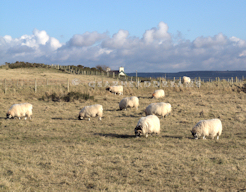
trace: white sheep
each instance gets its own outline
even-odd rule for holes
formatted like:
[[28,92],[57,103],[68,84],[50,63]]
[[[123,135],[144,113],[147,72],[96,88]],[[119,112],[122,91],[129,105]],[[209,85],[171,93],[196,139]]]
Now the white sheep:
[[153,94],[152,93],[152,97],[157,99],[165,96],[164,90],[162,89],[158,89],[160,90],[155,90]]
[[183,75],[182,82],[183,83],[189,84],[191,81],[190,77],[184,76]]
[[103,106],[99,104],[94,104],[96,105],[86,106],[84,108],[83,107],[79,113],[78,119],[81,120],[85,117],[88,117],[89,122],[90,121],[90,117],[94,117],[98,116],[100,121],[101,119],[101,118],[103,115]]
[[138,97],[134,96],[130,97],[123,98],[120,102],[119,105],[120,110],[128,108],[128,107],[131,108],[135,107],[137,110],[139,105],[139,101]]
[[8,118],[12,118],[17,117],[20,119],[21,117],[25,117],[25,121],[26,120],[28,116],[31,120],[32,110],[33,107],[32,104],[28,103],[23,103],[19,104],[16,104],[12,105],[6,114],[7,119]]
[[148,115],[153,115],[153,114],[157,115],[162,116],[162,118],[166,117],[167,115],[171,113],[172,107],[171,109],[171,105],[170,103],[166,103],[163,102],[159,103],[153,103],[147,106],[145,110],[146,117]]
[[112,86],[108,88],[109,91],[116,94],[123,95],[123,86],[121,85],[117,85],[119,86]]
[[211,137],[213,140],[216,135],[218,141],[220,134],[221,136],[222,130],[222,125],[221,120],[217,119],[211,119],[209,120],[202,120],[200,121],[193,127],[191,132],[195,139],[198,139],[198,137],[203,136],[203,139],[206,139],[205,136],[211,136]]
[[160,122],[159,118],[155,115],[148,115],[150,116],[142,117],[141,117],[136,126],[134,131],[136,136],[145,135],[147,138],[148,136],[148,134],[154,133],[159,134],[160,132]]

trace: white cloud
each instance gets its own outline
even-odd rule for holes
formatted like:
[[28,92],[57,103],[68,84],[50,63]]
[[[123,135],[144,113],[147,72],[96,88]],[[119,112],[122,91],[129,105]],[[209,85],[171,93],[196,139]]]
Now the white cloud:
[[105,38],[107,37],[106,33],[101,34],[96,32],[92,32],[92,33],[87,32],[83,34],[77,34],[75,35],[69,40],[68,45],[71,46],[79,46],[77,47],[86,46],[91,46],[95,44],[96,42],[100,41]]
[[195,70],[246,70],[246,41],[233,36],[229,38],[220,33],[211,37],[198,37],[192,42],[184,39],[177,41],[171,38],[174,37],[168,31],[168,25],[161,21],[156,28],[149,29],[144,32],[143,37],[132,37],[127,30],[122,29],[110,37],[107,33],[89,32],[74,35],[67,43],[63,44],[59,42],[56,38],[50,37],[46,31],[42,30],[34,29],[32,35],[24,35],[19,38],[14,39],[8,35],[0,38],[0,63],[20,61],[47,63],[47,64],[56,63],[63,65],[71,64],[76,65],[81,64],[85,66],[93,67],[97,65],[105,65],[109,66],[113,69],[119,66],[124,66],[127,72],[132,72],[136,70],[148,72],[165,72]]

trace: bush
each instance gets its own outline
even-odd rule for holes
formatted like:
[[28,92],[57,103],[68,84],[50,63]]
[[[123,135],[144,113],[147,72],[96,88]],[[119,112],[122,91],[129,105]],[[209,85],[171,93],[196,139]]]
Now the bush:
[[46,92],[45,95],[40,98],[40,100],[47,101],[51,101],[49,100],[56,102],[64,101],[67,102],[72,102],[76,100],[90,100],[88,99],[94,100],[94,96],[90,96],[88,93],[72,92],[67,93],[69,94],[63,95],[58,95],[55,93],[50,94]]

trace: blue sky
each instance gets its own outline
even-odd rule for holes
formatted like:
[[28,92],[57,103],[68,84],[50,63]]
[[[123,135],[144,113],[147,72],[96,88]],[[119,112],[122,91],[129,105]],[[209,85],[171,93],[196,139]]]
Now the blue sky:
[[106,0],[64,1],[52,0],[46,1],[24,0],[20,1],[7,0],[0,2],[0,64],[7,62],[14,62],[18,60],[31,62],[54,63],[65,65],[69,64],[89,66],[91,67],[100,64],[116,68],[120,65],[125,66],[127,72],[137,71],[144,71],[172,72],[190,70],[246,70],[246,32],[246,1],[242,0],[230,1],[225,0],[203,1],[165,1],[159,0],[153,1],[137,0],[112,1]]

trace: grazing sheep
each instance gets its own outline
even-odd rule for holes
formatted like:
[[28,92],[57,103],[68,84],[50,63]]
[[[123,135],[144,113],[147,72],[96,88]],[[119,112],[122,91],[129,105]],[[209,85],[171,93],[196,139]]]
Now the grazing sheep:
[[183,75],[182,82],[183,83],[189,84],[191,81],[190,77],[184,76]]
[[205,136],[211,136],[211,137],[213,140],[216,135],[218,141],[220,134],[221,136],[222,130],[222,125],[221,120],[217,119],[211,119],[209,120],[202,120],[197,123],[193,128],[191,132],[194,137],[194,139],[198,139],[198,137],[203,136],[203,139],[206,139]]
[[116,94],[123,95],[123,86],[121,85],[117,86],[112,86],[107,89],[108,90],[113,93],[115,93],[116,96]]
[[18,117],[20,119],[21,117],[25,117],[25,121],[26,120],[28,116],[31,120],[32,110],[33,107],[32,104],[28,103],[22,103],[20,104],[16,104],[12,105],[6,114],[6,118],[11,118]]
[[153,103],[147,106],[145,110],[146,117],[148,115],[153,115],[153,114],[162,116],[162,118],[166,117],[167,115],[171,113],[172,107],[171,109],[171,105],[170,103],[166,103],[163,102],[159,103]]
[[134,96],[131,97],[128,97],[124,98],[120,101],[119,106],[120,110],[125,109],[125,111],[127,107],[133,108],[134,106],[137,110],[139,105],[139,101],[138,97]]
[[159,90],[155,90],[153,94],[152,93],[152,97],[157,99],[165,96],[164,90],[160,89]]
[[100,121],[103,114],[103,109],[102,105],[98,104],[94,104],[96,105],[86,106],[79,112],[79,114],[78,119],[81,120],[85,117],[88,117],[89,118],[88,120],[90,121],[90,117],[94,117],[98,116]]
[[138,122],[137,126],[135,128],[135,133],[136,137],[141,135],[145,135],[147,139],[148,135],[149,134],[154,133],[159,134],[160,132],[160,122],[159,118],[155,115],[148,115],[150,116],[143,117],[142,116]]

